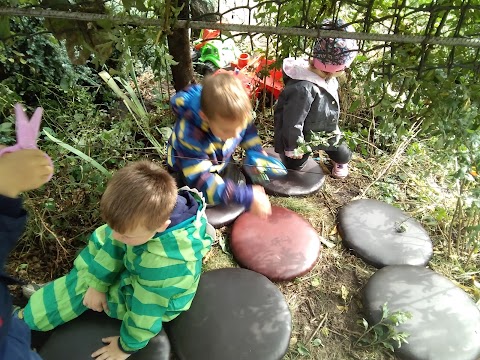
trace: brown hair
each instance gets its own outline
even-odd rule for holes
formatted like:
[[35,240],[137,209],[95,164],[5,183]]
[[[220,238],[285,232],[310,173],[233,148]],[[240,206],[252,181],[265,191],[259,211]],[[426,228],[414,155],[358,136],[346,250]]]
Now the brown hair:
[[161,226],[168,220],[175,205],[177,197],[177,189],[175,180],[168,172],[153,162],[144,160],[130,163],[123,168],[117,171],[109,181],[100,203],[100,208],[103,220],[113,229],[121,234],[140,226],[143,226],[149,230],[153,231]]
[[238,77],[229,73],[222,73],[205,78],[201,95],[201,109],[205,115],[209,120],[213,119],[217,116],[235,121],[244,121],[251,117],[252,105],[248,95],[242,83]]

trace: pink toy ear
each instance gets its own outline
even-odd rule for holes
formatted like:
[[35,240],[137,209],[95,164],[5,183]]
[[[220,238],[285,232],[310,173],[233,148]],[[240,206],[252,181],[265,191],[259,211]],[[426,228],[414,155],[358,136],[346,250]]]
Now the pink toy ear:
[[35,140],[37,138],[39,134],[41,121],[43,112],[43,108],[39,107],[37,107],[31,119],[30,120],[30,128],[32,132],[32,136],[35,136]]
[[20,103],[16,103],[14,107],[15,111],[15,117],[18,124],[19,120],[21,122],[28,122],[28,120],[27,116],[24,111],[22,106]]
[[17,139],[17,143],[20,147],[25,149],[32,148],[36,148],[36,140],[38,136],[40,127],[41,120],[43,109],[39,107],[35,111],[32,117],[31,121],[27,116],[24,111],[22,105],[17,103],[15,106],[16,126]]

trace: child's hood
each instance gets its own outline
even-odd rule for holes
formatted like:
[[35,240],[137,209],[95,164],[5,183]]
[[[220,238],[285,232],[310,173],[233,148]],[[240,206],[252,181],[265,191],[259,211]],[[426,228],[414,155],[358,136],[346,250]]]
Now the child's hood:
[[283,70],[286,75],[291,78],[297,80],[305,80],[311,82],[324,89],[332,95],[339,105],[338,92],[338,83],[337,79],[333,78],[327,82],[322,78],[309,70],[309,64],[307,59],[286,58],[283,62]]
[[168,228],[164,231],[155,235],[154,239],[147,243],[147,251],[164,257],[176,259],[184,261],[197,261],[202,258],[206,250],[211,245],[213,238],[209,235],[208,224],[204,224],[200,219],[205,216],[206,204],[202,194],[194,189],[184,187],[179,190],[176,204],[170,218],[171,222]]
[[196,126],[201,127],[202,123],[202,120],[199,114],[201,106],[200,105],[202,86],[197,84],[196,85],[192,85],[178,92],[171,98],[170,103],[172,109],[176,115],[180,118],[186,118],[194,122]]
[[193,218],[196,214],[200,206],[199,202],[195,198],[192,193],[187,190],[180,190],[178,194],[175,206],[170,217],[171,223],[167,229],[173,228],[177,225],[188,219]]

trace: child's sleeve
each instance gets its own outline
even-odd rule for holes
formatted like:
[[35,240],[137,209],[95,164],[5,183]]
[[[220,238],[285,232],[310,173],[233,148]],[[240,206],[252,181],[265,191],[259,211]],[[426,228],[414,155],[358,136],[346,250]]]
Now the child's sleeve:
[[252,121],[250,122],[245,131],[245,133],[241,142],[240,141],[240,146],[245,150],[262,151],[263,149],[261,144],[261,140],[259,136],[256,128]]
[[228,203],[233,202],[243,205],[246,209],[250,208],[253,198],[253,191],[251,185],[238,185],[229,179],[225,180],[212,169],[213,165],[211,161],[201,145],[193,140],[186,140],[188,139],[180,134],[177,137],[176,147],[177,165],[181,170],[187,185],[195,188],[202,192],[206,198],[208,204]]
[[[12,279],[3,273],[5,263],[9,253],[20,237],[24,228],[26,220],[26,213],[22,206],[22,202],[20,198],[11,198],[0,195],[0,344],[3,344],[3,349],[0,349],[1,354],[9,342],[13,347],[17,341],[8,341],[7,337],[8,333],[12,331],[11,322],[12,300],[7,285],[12,283]],[[2,173],[0,176],[5,176]]]
[[8,255],[12,248],[13,248],[23,232],[26,220],[26,213],[22,206],[22,202],[20,198],[11,198],[0,195],[0,273],[2,272]]
[[[152,338],[159,334],[162,329],[162,318],[172,314],[167,314],[170,302],[175,301],[173,308],[177,314],[184,309],[188,308],[196,292],[196,281],[194,277],[182,261],[171,259],[161,259],[151,254],[147,254],[140,263],[144,266],[153,266],[149,268],[145,267],[138,271],[142,277],[138,276],[136,281],[132,284],[134,289],[130,310],[124,315],[120,331],[119,347],[126,353],[135,352],[145,347]],[[158,266],[159,262],[163,264],[162,268]],[[183,273],[179,273],[178,269],[183,269]]]
[[91,236],[88,246],[80,255],[81,259],[77,259],[76,262],[82,260],[88,265],[87,279],[86,280],[89,286],[101,292],[107,292],[108,288],[114,283],[119,273],[123,271],[125,267],[123,261],[125,253],[125,245],[111,238],[111,229],[105,225],[96,230]]
[[304,86],[293,86],[284,88],[285,103],[283,107],[283,112],[282,116],[283,120],[283,125],[281,129],[281,136],[284,146],[285,151],[293,151],[298,146],[297,141],[299,137],[304,137],[303,132],[304,123],[310,111],[314,98]]

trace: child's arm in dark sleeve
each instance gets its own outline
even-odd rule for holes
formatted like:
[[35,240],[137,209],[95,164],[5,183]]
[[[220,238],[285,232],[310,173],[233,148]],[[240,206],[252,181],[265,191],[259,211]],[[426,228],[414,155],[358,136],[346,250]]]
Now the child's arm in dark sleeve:
[[250,208],[253,197],[253,191],[250,185],[236,185],[230,180],[225,180],[219,175],[211,170],[214,166],[208,156],[200,145],[191,140],[188,141],[179,136],[176,147],[177,155],[177,163],[183,175],[188,186],[193,187],[201,191],[205,196],[207,203],[212,204],[227,203],[234,202],[243,205],[246,209]]
[[304,123],[310,111],[314,98],[308,90],[303,86],[291,86],[284,89],[285,103],[283,109],[283,126],[281,135],[284,145],[285,151],[292,151],[298,146],[297,141],[299,137],[304,137],[303,133]]
[[259,151],[260,153],[263,149],[261,144],[261,140],[259,136],[256,128],[252,121],[250,122],[246,129],[241,142],[240,141],[240,145],[243,149],[248,150]]
[[9,253],[15,245],[23,232],[26,220],[26,213],[22,206],[22,202],[20,198],[11,198],[0,195],[0,272],[4,270],[5,263]]

